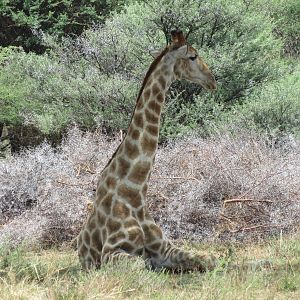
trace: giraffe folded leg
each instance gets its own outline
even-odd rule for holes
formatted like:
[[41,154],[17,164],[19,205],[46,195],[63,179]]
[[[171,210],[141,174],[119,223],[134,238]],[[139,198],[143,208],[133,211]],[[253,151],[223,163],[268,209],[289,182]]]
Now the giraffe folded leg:
[[177,248],[173,246],[170,242],[166,241],[162,241],[159,253],[155,252],[151,250],[146,250],[149,254],[148,265],[151,269],[158,270],[164,269],[176,271],[197,271],[204,272],[213,270],[217,265],[217,260],[214,256],[204,255],[198,255],[191,252],[185,251]]
[[138,257],[141,257],[140,253],[142,253],[142,257],[144,249],[142,249],[136,253],[131,254],[121,249],[114,249],[102,254],[102,258],[101,260],[102,264],[110,263],[114,264],[118,262],[118,261],[129,260],[138,260]]
[[102,259],[101,260],[102,264],[111,263],[115,263],[118,261],[119,261],[130,258],[134,255],[132,255],[120,249],[116,249],[105,253],[102,255]]
[[217,261],[214,256],[210,256],[198,255],[191,252],[185,251],[177,248],[164,238],[160,228],[153,222],[148,222],[143,225],[143,229],[147,238],[145,248],[146,254],[146,258],[147,266],[154,270],[167,269],[177,271],[183,271],[196,270],[202,272],[208,271],[213,269],[217,266]]

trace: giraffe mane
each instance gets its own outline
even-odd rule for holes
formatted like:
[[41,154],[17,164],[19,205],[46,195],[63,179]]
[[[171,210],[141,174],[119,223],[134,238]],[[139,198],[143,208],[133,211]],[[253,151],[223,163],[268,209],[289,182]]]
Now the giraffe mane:
[[166,47],[155,59],[151,64],[146,74],[142,83],[142,85],[139,91],[139,92],[136,103],[137,102],[138,102],[147,82],[147,81],[155,68],[161,60],[166,53],[168,52],[169,48],[170,47]]
[[[153,61],[150,66],[145,76],[137,98],[135,107],[137,106],[138,100],[139,100],[147,82],[150,76],[154,70],[165,54],[169,51],[169,47],[166,47]],[[122,142],[121,142],[112,156],[105,166],[102,170],[101,174],[102,173],[106,167],[110,164],[113,159],[118,151],[125,138],[126,137],[124,137]],[[129,124],[133,121],[132,120],[134,114],[132,114]],[[134,109],[135,112],[135,108]]]

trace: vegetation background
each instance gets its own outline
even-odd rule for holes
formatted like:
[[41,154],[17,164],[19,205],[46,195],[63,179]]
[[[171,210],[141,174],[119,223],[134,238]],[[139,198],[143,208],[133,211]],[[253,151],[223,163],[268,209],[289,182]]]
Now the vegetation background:
[[[269,298],[299,299],[300,281],[299,223],[300,219],[300,2],[296,0],[198,0],[59,0],[1,0],[0,5],[0,136],[0,242],[0,294],[7,295],[7,299],[40,297],[54,299],[114,298],[127,298],[182,299],[210,299],[258,299],[264,291]],[[197,48],[216,76],[218,87],[217,93],[209,93],[189,82],[176,82],[171,86],[163,112],[159,149],[152,175],[148,199],[149,208],[170,239],[209,243],[198,248],[223,254],[228,251],[227,259],[271,258],[278,264],[274,269],[232,274],[225,268],[205,277],[154,275],[131,266],[133,276],[128,276],[121,265],[115,272],[110,268],[88,275],[71,266],[76,259],[72,249],[42,251],[38,248],[71,243],[86,218],[98,174],[116,148],[128,125],[142,79],[152,59],[151,50],[165,48],[170,30],[178,26],[189,35],[189,43]],[[163,298],[157,288],[159,280],[165,283],[167,298]],[[248,248],[236,249],[242,241]],[[60,254],[67,250],[68,262]],[[299,232],[286,239],[283,234]],[[143,282],[151,282],[146,290]],[[280,236],[279,241],[268,240]],[[26,241],[27,247],[18,249]],[[18,247],[12,252],[7,250]]]
[[200,54],[215,73],[218,83],[218,92],[213,94],[204,92],[201,87],[186,82],[174,83],[170,91],[162,119],[161,141],[185,134],[192,130],[205,137],[231,123],[243,128],[254,129],[271,138],[279,138],[288,134],[299,136],[300,121],[299,80],[299,23],[300,5],[298,0],[247,1],[243,0],[187,1],[176,0],[156,1],[99,1],[43,0],[14,1],[6,0],[1,2],[0,11],[0,69],[0,126],[8,125],[13,150],[18,150],[23,146],[39,144],[45,137],[54,143],[58,142],[68,127],[75,123],[86,131],[101,128],[105,134],[112,134],[120,130],[126,130],[140,83],[152,59],[148,51],[166,46],[166,36],[172,27],[178,26],[186,32],[190,31],[189,42],[200,50]]

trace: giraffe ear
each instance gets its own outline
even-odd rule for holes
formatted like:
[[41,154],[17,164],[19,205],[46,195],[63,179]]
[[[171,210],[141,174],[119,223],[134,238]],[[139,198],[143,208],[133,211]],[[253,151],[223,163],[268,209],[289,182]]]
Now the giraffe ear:
[[179,58],[186,58],[187,56],[188,51],[188,47],[189,46],[186,45],[182,46],[179,48],[175,50],[174,51],[178,59]]
[[154,58],[156,58],[161,54],[163,50],[161,49],[156,49],[152,50],[149,50],[149,54]]

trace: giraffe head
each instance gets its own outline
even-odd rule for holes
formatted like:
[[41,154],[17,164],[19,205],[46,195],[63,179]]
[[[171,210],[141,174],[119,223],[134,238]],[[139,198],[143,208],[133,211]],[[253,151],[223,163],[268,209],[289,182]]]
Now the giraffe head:
[[168,48],[168,54],[176,60],[174,67],[174,73],[175,79],[185,79],[192,82],[199,84],[204,88],[210,90],[216,90],[217,86],[216,81],[214,76],[207,65],[199,55],[196,49],[187,44],[185,37],[183,35],[182,31],[178,30],[173,30],[171,33],[172,41]]

